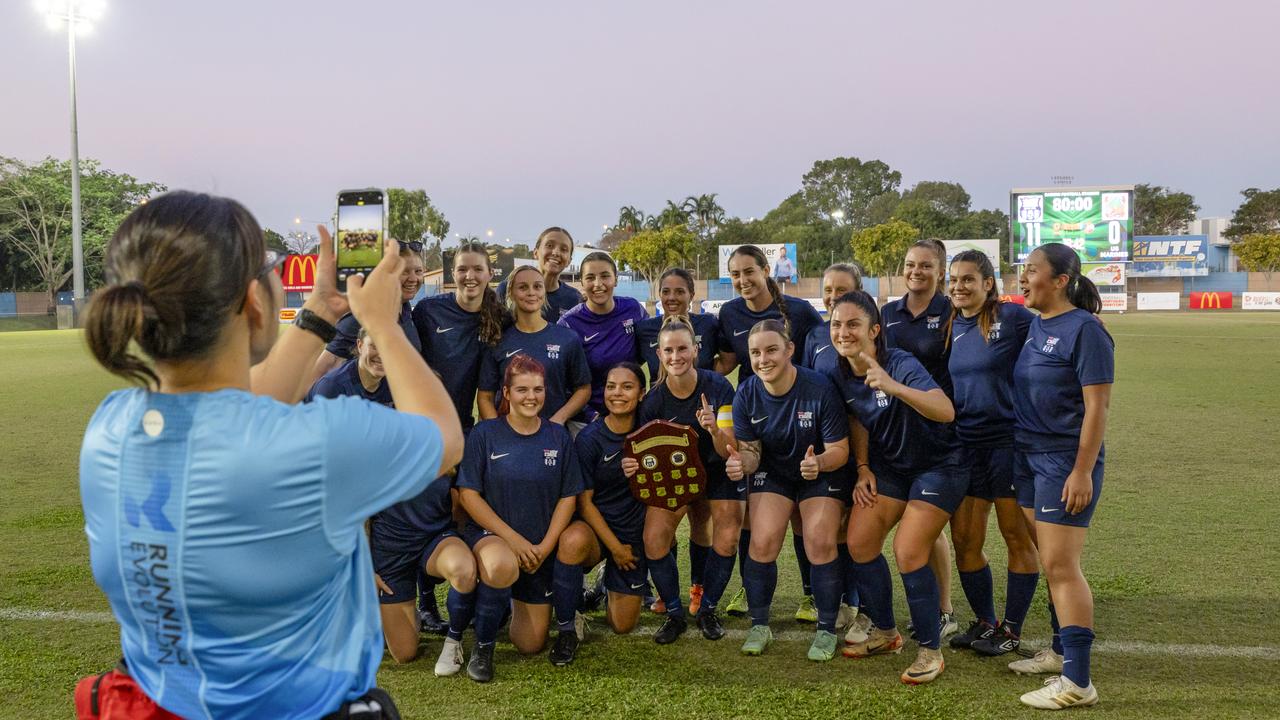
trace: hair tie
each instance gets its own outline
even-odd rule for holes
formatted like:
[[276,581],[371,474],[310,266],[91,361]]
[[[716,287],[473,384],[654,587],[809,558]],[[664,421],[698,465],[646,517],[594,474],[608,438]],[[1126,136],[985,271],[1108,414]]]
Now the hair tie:
[[123,285],[122,287],[133,289],[145,298],[149,299],[149,292],[146,286],[138,280],[131,280]]

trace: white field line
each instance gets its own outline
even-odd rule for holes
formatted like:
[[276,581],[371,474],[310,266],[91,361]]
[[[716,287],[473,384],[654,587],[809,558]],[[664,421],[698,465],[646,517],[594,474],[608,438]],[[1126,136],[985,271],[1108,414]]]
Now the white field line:
[[1272,336],[1244,336],[1210,335],[1168,334],[1119,333],[1110,333],[1114,337],[1154,338],[1172,340],[1194,340],[1201,339],[1255,341],[1260,340],[1274,341],[1279,338]]
[[[1231,646],[1212,644],[1170,644],[1135,641],[1101,639],[1095,643],[1094,649],[1104,654],[1115,655],[1163,656],[1203,658],[1229,658],[1271,660],[1280,660],[1280,647],[1264,646]],[[0,608],[0,620],[21,621],[41,621],[104,624],[115,623],[111,613],[7,608]],[[775,639],[784,642],[806,643],[812,640],[814,633],[800,630],[787,630],[775,633]],[[606,642],[613,634],[602,624],[593,622],[588,641]],[[740,641],[746,637],[746,631],[739,628],[729,628],[725,640]],[[637,628],[631,636],[649,637],[657,630],[654,626],[646,625]],[[685,637],[691,642],[706,642],[699,637],[696,628],[692,624]]]

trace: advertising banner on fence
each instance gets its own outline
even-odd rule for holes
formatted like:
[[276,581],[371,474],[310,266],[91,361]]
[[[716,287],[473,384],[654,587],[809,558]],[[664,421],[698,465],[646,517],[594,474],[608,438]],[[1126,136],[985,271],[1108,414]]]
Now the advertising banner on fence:
[[1204,235],[1187,235],[1183,236],[1137,236],[1133,244],[1132,263],[1128,269],[1131,277],[1173,277],[1206,276],[1210,273],[1207,261],[1208,237]]
[[1122,292],[1118,293],[1100,293],[1103,312],[1113,311],[1124,312],[1127,308],[1127,294]]
[[1126,266],[1122,263],[1083,263],[1081,272],[1098,287],[1121,287],[1125,286]]
[[[797,283],[799,280],[797,246],[793,243],[785,244],[764,244],[756,245],[765,253],[768,263],[769,276],[780,282]],[[722,282],[730,282],[728,263],[729,257],[739,245],[720,245],[718,256],[719,276]]]
[[1205,309],[1229,309],[1233,307],[1233,294],[1229,292],[1192,292],[1190,295],[1190,301],[1189,305],[1190,309],[1204,310]]
[[1000,275],[999,239],[971,239],[967,240],[942,240],[946,250],[946,264],[948,269],[954,257],[961,252],[972,250],[983,252],[991,262],[998,278]]
[[1019,294],[1006,294],[998,296],[1001,302],[1011,302],[1016,304],[1025,306],[1026,302],[1025,295]]
[[1177,292],[1145,292],[1137,294],[1137,310],[1176,310],[1180,309],[1180,300],[1181,294]]
[[[501,248],[490,244],[488,256],[492,274],[491,285],[496,286],[503,280],[510,276],[515,266],[514,250],[509,248]],[[453,271],[456,249],[444,250],[442,255],[443,267],[443,285],[448,286],[455,286]]]
[[710,313],[718,316],[719,310],[729,300],[705,300],[701,302],[701,312],[706,313]]
[[1244,292],[1242,295],[1242,301],[1241,308],[1247,310],[1280,310],[1280,292]]

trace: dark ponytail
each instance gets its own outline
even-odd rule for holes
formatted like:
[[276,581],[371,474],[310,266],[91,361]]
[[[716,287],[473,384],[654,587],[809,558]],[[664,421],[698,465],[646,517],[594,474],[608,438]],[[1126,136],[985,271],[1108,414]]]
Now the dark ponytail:
[[[251,283],[263,269],[265,246],[262,230],[247,209],[233,200],[178,190],[153,199],[129,213],[108,243],[103,264],[107,285],[93,294],[85,316],[86,341],[94,357],[106,370],[152,389],[158,385],[158,377],[148,361],[179,361],[204,357],[214,348],[226,323],[241,310]],[[146,357],[134,352],[133,343]]]
[[749,256],[764,273],[767,288],[774,303],[781,314],[781,320],[787,331],[788,337],[790,332],[790,326],[787,301],[779,286],[769,274],[769,270],[767,257],[761,249],[754,245],[741,245],[735,249],[729,258],[739,255]]
[[[480,310],[480,320],[478,336],[482,343],[491,347],[495,346],[500,342],[503,329],[510,321],[510,315],[499,300],[495,290],[486,284],[483,292]],[[480,242],[470,241],[461,244],[454,254],[455,262],[464,253],[480,254],[485,260],[486,267],[492,275],[493,267],[487,247]]]
[[[886,339],[883,328],[880,310],[875,301],[868,293],[862,290],[855,290],[839,296],[834,302],[830,311],[834,314],[836,308],[843,304],[851,304],[861,309],[868,319],[868,333],[873,326],[880,326],[880,330],[874,340],[875,358],[876,362],[883,364],[886,360],[888,352]],[[852,377],[852,369],[848,362],[840,362],[841,372],[844,377]]]
[[1061,243],[1046,243],[1035,250],[1043,254],[1054,276],[1067,276],[1068,280],[1065,290],[1068,301],[1074,306],[1096,315],[1102,311],[1101,296],[1094,283],[1082,274],[1080,260],[1075,250]]
[[[999,289],[996,284],[994,266],[984,252],[973,250],[966,250],[957,254],[952,260],[952,265],[958,262],[966,262],[973,263],[979,270],[980,274],[984,280],[992,279],[992,285],[978,313],[978,323],[984,342],[988,342],[991,329],[996,319],[1000,298]],[[948,317],[945,335],[944,349],[950,346],[952,335],[952,326],[958,311],[954,307]]]

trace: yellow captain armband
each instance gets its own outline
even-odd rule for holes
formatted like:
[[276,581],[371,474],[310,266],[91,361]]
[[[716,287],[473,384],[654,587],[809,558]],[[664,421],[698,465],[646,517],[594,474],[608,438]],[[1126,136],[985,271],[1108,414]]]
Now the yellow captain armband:
[[724,429],[728,429],[733,427],[732,409],[732,405],[724,405],[719,408],[717,414],[717,427]]

